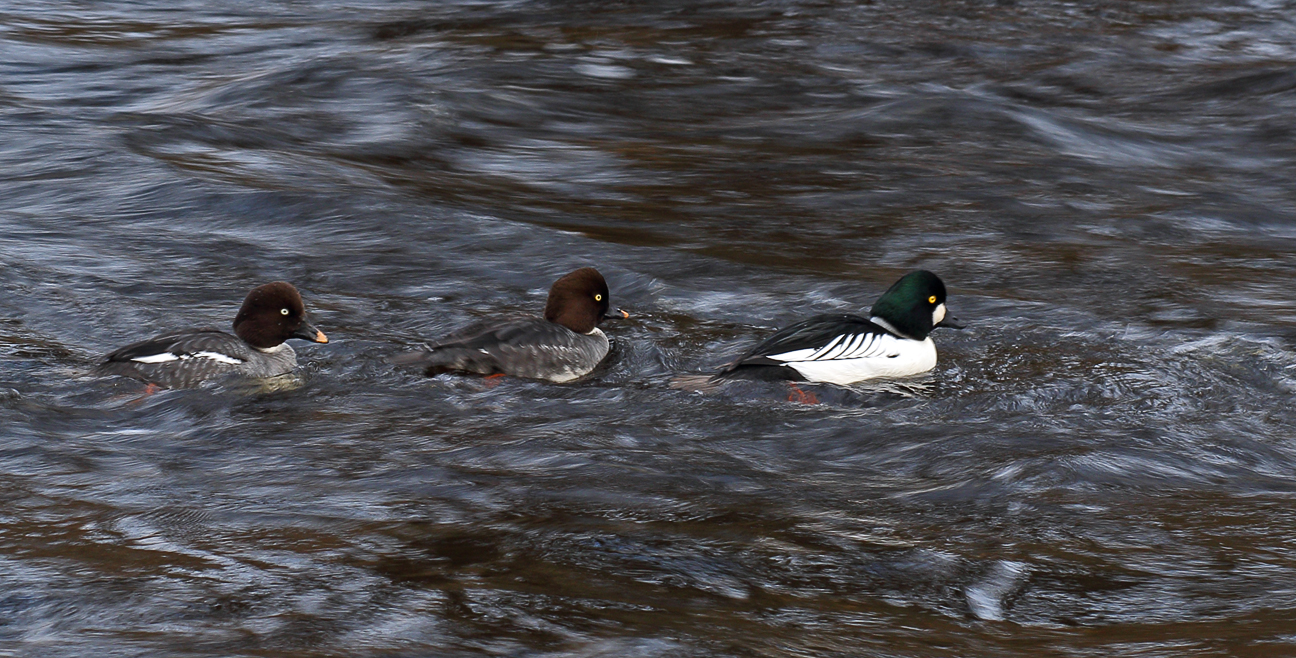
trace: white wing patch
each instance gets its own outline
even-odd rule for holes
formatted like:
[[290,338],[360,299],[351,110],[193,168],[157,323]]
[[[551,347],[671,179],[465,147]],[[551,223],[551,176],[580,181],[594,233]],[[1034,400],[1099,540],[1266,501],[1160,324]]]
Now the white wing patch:
[[217,352],[212,352],[205,351],[201,352],[197,352],[192,356],[196,357],[207,358],[226,364],[237,365],[245,362],[241,359]]
[[142,363],[161,363],[180,360],[182,356],[168,352],[156,354],[132,358],[131,361]]
[[243,364],[244,360],[217,352],[203,351],[191,354],[166,352],[150,355],[135,357],[130,361],[153,364],[177,361],[184,361],[193,358],[204,358],[227,364],[234,365]]

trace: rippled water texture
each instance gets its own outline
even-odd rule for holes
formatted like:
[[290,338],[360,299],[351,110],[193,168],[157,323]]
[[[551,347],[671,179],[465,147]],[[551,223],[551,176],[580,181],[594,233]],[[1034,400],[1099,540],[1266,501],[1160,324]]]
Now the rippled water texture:
[[[0,654],[37,656],[1296,656],[1296,147],[1296,15],[1286,3],[1138,2],[552,2],[148,2],[22,3],[0,8]],[[966,331],[937,331],[940,362],[930,376],[901,386],[803,386],[820,404],[793,403],[783,384],[735,384],[705,396],[670,386],[677,374],[709,372],[776,327],[817,312],[861,312],[900,274],[919,266],[943,275]],[[386,359],[475,320],[538,311],[552,279],[583,264],[600,267],[630,319],[607,327],[616,344],[609,365],[578,385],[443,376],[427,379]],[[271,390],[200,389],[141,396],[137,384],[89,375],[106,351],[168,329],[229,323],[248,288],[277,278],[296,282],[330,345],[300,345],[301,381]]]

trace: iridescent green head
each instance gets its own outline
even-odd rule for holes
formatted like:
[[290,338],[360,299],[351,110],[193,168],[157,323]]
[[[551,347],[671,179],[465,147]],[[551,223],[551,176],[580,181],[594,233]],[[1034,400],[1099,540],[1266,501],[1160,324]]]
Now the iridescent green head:
[[922,341],[936,327],[964,328],[946,309],[946,289],[940,278],[927,270],[917,270],[906,275],[894,283],[877,301],[871,309],[871,315],[884,321],[897,331],[910,338]]

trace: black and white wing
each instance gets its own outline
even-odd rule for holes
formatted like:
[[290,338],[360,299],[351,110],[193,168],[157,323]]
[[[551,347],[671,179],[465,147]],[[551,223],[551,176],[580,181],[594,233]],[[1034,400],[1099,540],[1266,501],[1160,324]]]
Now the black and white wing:
[[192,387],[205,380],[240,371],[241,367],[254,357],[251,347],[235,336],[215,329],[198,329],[162,335],[121,348],[109,354],[99,369],[102,373],[128,376],[169,388],[181,388]]
[[797,364],[842,362],[863,359],[885,359],[899,356],[902,339],[867,319],[853,315],[821,315],[796,323],[777,332],[724,368],[716,377],[752,376],[764,379],[783,379],[806,380],[805,374],[796,369]]

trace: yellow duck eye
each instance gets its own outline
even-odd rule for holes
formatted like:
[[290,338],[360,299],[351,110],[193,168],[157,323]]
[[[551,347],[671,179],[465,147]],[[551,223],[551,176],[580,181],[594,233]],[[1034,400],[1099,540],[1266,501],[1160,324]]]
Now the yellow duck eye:
[[596,301],[602,301],[603,297],[601,294],[595,294],[595,296],[594,297]]
[[281,314],[286,316],[290,314],[290,310],[286,308],[282,308],[284,309],[281,309]]
[[931,295],[928,300],[930,304],[935,304],[937,300],[937,298],[935,295]]

